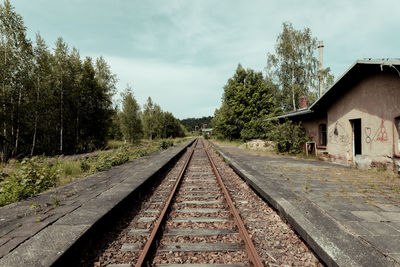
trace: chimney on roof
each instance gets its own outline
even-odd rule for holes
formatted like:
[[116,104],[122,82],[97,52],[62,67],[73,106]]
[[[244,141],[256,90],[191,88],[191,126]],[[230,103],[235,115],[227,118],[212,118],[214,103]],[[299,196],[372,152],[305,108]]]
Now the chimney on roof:
[[318,63],[319,69],[319,97],[323,96],[322,95],[323,87],[323,79],[322,75],[323,67],[323,48],[324,46],[323,41],[319,41],[318,50],[319,48],[319,59]]
[[307,107],[307,96],[301,96],[300,98],[299,109],[306,109]]

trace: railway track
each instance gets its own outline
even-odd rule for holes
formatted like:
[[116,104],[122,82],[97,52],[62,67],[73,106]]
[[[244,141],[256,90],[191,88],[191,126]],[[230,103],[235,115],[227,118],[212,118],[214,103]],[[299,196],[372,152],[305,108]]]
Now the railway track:
[[157,208],[149,209],[145,212],[156,216],[141,217],[137,221],[146,222],[152,222],[152,229],[145,227],[131,230],[130,235],[149,236],[143,248],[129,243],[123,245],[121,250],[141,253],[135,266],[146,266],[150,262],[157,266],[174,266],[173,264],[189,263],[192,258],[193,264],[216,262],[230,262],[230,266],[248,266],[250,262],[255,266],[263,266],[238,212],[235,207],[207,150],[202,140],[195,143],[186,157],[185,161],[178,175],[174,178],[170,177],[167,184],[163,190],[159,190],[156,199],[165,200],[156,202]]
[[[252,217],[254,213],[248,213],[250,209],[248,192],[244,199],[234,195],[242,195],[243,184],[236,188],[233,181],[220,162],[217,169],[213,159],[221,161],[214,153],[213,157],[205,141],[198,139],[186,152],[154,190],[151,196],[142,203],[140,211],[136,214],[123,234],[119,236],[117,241],[112,241],[110,246],[114,249],[103,251],[100,260],[93,262],[94,266],[124,267],[131,266],[149,266],[172,267],[179,265],[198,267],[219,266],[277,266],[286,260],[291,266],[292,258],[287,259],[283,256],[284,261],[272,255],[270,250],[266,251],[264,245],[260,243],[260,238],[266,230],[265,226],[271,223],[260,216],[252,235],[258,242],[256,250],[243,222],[242,218],[246,220],[247,229],[253,229],[247,225],[256,219],[246,217]],[[302,250],[299,257],[303,257],[300,265],[316,266],[321,264],[298,238],[294,241],[283,237]],[[278,237],[277,229],[286,233],[292,230],[282,222],[278,222],[274,228],[272,241]],[[268,216],[272,217],[273,224],[279,217],[268,207]],[[263,204],[255,204],[255,213],[260,213],[257,209],[265,210]],[[242,217],[233,203],[242,208]],[[223,179],[229,184],[230,190],[225,187]],[[237,200],[232,201],[229,191]],[[258,254],[257,250],[261,253],[263,261]],[[253,192],[253,197],[258,198]]]

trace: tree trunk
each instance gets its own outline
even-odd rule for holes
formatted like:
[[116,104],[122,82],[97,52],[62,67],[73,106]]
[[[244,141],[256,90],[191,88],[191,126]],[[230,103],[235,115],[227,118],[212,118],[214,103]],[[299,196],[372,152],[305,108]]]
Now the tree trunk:
[[63,100],[64,96],[63,94],[63,90],[62,77],[61,80],[61,85],[60,102],[61,102],[60,105],[60,154],[63,154],[63,121]]
[[21,103],[22,93],[22,87],[20,87],[19,90],[18,102],[17,109],[17,123],[16,136],[15,141],[14,154],[15,156],[18,152],[19,133],[20,126],[19,123],[20,116],[19,113]]
[[[10,143],[10,150],[12,147],[12,143],[15,139],[14,132],[14,113],[15,109],[14,105],[13,96],[11,92],[10,101],[11,107],[11,111],[10,115],[11,119],[10,126],[11,124],[11,130]],[[14,156],[16,151],[12,150],[11,153],[12,156]]]
[[4,69],[3,86],[3,112],[4,116],[3,127],[3,132],[4,138],[7,138],[7,130],[6,113],[6,97],[5,80],[6,67],[7,61],[6,62],[7,56],[7,54],[6,45],[4,41]]
[[34,132],[32,146],[30,155],[31,157],[33,156],[36,140],[37,131],[38,115],[38,111],[39,107],[38,107],[40,95],[40,88],[39,77],[38,80],[37,92],[36,103],[35,119],[34,126]]
[[292,84],[292,93],[293,107],[294,111],[296,111],[295,98],[294,84],[293,86]]

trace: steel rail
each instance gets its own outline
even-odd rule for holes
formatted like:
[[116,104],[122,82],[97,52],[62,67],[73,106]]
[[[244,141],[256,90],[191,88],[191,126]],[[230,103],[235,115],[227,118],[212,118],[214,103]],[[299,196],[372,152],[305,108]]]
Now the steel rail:
[[204,144],[204,141],[202,140],[203,145],[205,149],[208,159],[213,169],[214,174],[215,174],[226,199],[235,222],[238,227],[239,234],[243,240],[245,244],[246,251],[248,255],[250,260],[254,266],[260,267],[264,266],[261,259],[256,250],[252,241],[238,212],[223,182],[218,170],[215,165],[208,150]]
[[172,190],[164,206],[164,207],[155,223],[150,235],[139,257],[135,267],[142,267],[145,262],[149,256],[149,252],[154,244],[155,238],[158,232],[160,231],[163,221],[166,217],[167,212],[178,187],[182,179],[184,173],[193,154],[198,141],[197,138],[188,156],[183,167],[180,172]]

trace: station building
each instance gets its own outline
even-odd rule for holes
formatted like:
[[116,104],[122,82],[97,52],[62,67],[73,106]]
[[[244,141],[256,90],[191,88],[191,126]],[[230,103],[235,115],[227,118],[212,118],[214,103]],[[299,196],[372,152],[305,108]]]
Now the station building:
[[395,168],[400,172],[400,60],[357,60],[323,95],[308,108],[305,99],[301,99],[300,110],[276,117],[282,120],[286,118],[296,122],[301,121],[307,132],[314,142],[307,142],[307,149],[320,156],[334,162],[349,165],[353,164],[360,168],[367,168],[371,166],[381,166],[391,169]]

